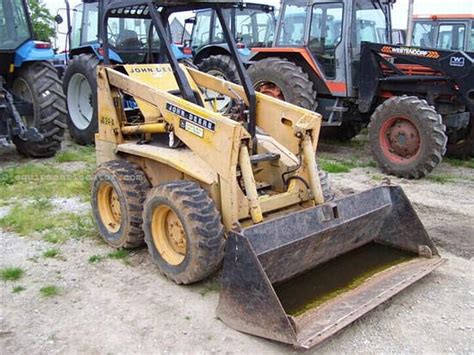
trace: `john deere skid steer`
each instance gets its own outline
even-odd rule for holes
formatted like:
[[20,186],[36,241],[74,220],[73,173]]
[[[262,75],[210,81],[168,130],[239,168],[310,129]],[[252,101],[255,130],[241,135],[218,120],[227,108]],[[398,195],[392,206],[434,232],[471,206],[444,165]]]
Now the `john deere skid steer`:
[[[223,17],[223,10],[239,4],[226,1],[117,1],[106,9],[103,20],[105,64],[98,68],[99,132],[96,137],[98,165],[92,181],[92,208],[102,237],[113,247],[133,248],[145,242],[161,273],[178,284],[188,284],[207,278],[223,264],[220,299],[217,314],[220,319],[237,330],[301,347],[314,346],[433,270],[443,262],[401,188],[393,186],[384,186],[329,202],[325,201],[315,159],[321,120],[318,114],[255,92],[237,53],[235,42]],[[178,63],[167,40],[168,17],[173,12],[213,8],[221,23],[243,86],[230,83]],[[107,20],[130,14],[139,18],[151,18],[164,46],[170,64],[124,65],[108,66]],[[201,93],[210,90],[229,96],[238,103],[230,115],[225,116],[213,109],[217,106]],[[124,100],[136,100],[137,110],[124,109]]]

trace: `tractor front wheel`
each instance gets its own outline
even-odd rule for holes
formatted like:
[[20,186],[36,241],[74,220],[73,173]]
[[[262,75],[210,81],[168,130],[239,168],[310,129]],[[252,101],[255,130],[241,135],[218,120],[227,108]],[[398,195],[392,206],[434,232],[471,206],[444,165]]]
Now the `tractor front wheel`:
[[[240,83],[240,81],[236,66],[231,57],[227,55],[214,55],[202,60],[197,66],[200,71],[221,79],[238,84]],[[205,94],[208,99],[212,99],[217,98],[217,108],[218,112],[225,114],[229,113],[233,105],[233,100],[229,97],[224,96],[219,98],[219,94],[211,90],[206,89]]]
[[402,96],[388,99],[375,110],[369,125],[369,141],[374,157],[384,172],[404,178],[415,179],[422,178],[428,174],[441,162],[446,150],[447,138],[441,116],[425,101],[413,96]]
[[50,62],[40,61],[27,64],[19,70],[12,84],[12,92],[19,98],[27,102],[32,104],[33,113],[21,117],[25,125],[29,128],[36,128],[43,138],[40,142],[24,140],[14,136],[13,141],[18,151],[24,155],[37,158],[54,156],[56,152],[60,150],[66,126],[66,109],[65,98],[61,87],[61,83],[56,70]]
[[68,115],[67,125],[71,136],[75,142],[81,145],[92,145],[95,141],[95,134],[98,130],[98,122],[97,117],[98,113],[97,98],[97,89],[96,68],[99,63],[99,61],[95,55],[87,54],[81,54],[73,59],[68,66],[65,73],[63,83],[64,91],[67,97]]
[[206,192],[197,183],[188,181],[174,181],[156,187],[149,192],[145,205],[143,214],[145,238],[150,254],[160,270],[163,274],[178,284],[187,284],[199,281],[216,271],[220,265],[224,255],[224,228],[222,224],[220,215],[215,205]]
[[248,73],[252,81],[256,91],[310,110],[315,110],[316,106],[316,91],[314,90],[313,83],[309,78],[308,74],[304,72],[301,67],[292,62],[282,58],[267,58],[253,64],[249,69]]
[[142,171],[135,165],[125,160],[115,160],[101,165],[97,168],[93,177],[91,202],[93,215],[102,238],[110,245],[116,248],[126,248],[126,249],[138,247],[143,244],[142,213],[146,194],[150,187],[148,180]]

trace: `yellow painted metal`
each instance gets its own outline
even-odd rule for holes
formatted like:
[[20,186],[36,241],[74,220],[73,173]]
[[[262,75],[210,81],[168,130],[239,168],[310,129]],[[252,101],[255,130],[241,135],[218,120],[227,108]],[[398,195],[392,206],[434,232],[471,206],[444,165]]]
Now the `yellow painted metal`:
[[121,210],[119,197],[112,184],[104,181],[100,186],[98,190],[97,203],[99,214],[103,224],[107,229],[110,233],[114,233],[118,232],[121,226]]
[[303,150],[303,154],[305,163],[308,167],[309,183],[312,196],[316,203],[317,204],[324,204],[324,199],[322,191],[317,167],[314,152],[312,145],[311,137],[307,133],[302,142]]
[[178,265],[182,263],[186,255],[187,245],[186,234],[183,226],[177,214],[169,207],[165,205],[160,205],[152,211],[151,231],[154,244],[156,248],[165,261],[171,265]]
[[263,221],[263,216],[258,197],[258,194],[255,181],[249,154],[247,146],[242,145],[240,150],[239,161],[240,166],[245,188],[246,195],[249,203],[250,214],[254,223],[259,223]]
[[15,69],[15,68],[14,64],[10,64],[9,71],[10,74],[14,73]]
[[122,134],[126,135],[141,134],[148,134],[167,133],[168,131],[168,125],[165,123],[150,123],[148,124],[143,124],[139,125],[127,126],[122,127]]
[[[186,67],[181,66],[193,89],[202,100],[203,106],[189,102],[178,95],[179,89],[168,64],[125,65],[127,75],[113,67],[100,66],[98,75],[99,119],[99,132],[96,143],[99,162],[125,157],[140,165],[154,185],[180,178],[196,181],[210,192],[220,210],[224,226],[229,230],[242,221],[251,217],[254,224],[263,220],[262,212],[270,216],[275,212],[296,206],[307,207],[322,202],[322,194],[318,179],[316,163],[314,157],[318,141],[321,118],[318,114],[264,95],[257,94],[256,124],[266,135],[257,135],[256,153],[272,153],[280,155],[279,161],[267,161],[251,164],[248,149],[242,150],[241,146],[248,146],[251,137],[243,125],[213,110],[212,103],[206,103],[200,90],[211,90],[233,98],[246,97],[243,88],[237,85]],[[127,123],[126,113],[119,103],[125,94],[131,96],[137,101],[144,116],[143,104],[154,108],[156,117],[146,118],[144,123],[134,127]],[[164,134],[165,143],[169,131],[184,143],[185,148],[173,149],[155,143],[137,144],[130,135],[133,131],[144,133],[148,136]],[[293,179],[287,184],[281,177],[285,172],[287,178],[298,176],[309,183],[311,190],[298,180]],[[271,193],[257,192],[262,186],[270,186]],[[161,168],[162,173],[149,170]],[[255,181],[259,181],[259,189]],[[246,188],[240,186],[241,181]]]

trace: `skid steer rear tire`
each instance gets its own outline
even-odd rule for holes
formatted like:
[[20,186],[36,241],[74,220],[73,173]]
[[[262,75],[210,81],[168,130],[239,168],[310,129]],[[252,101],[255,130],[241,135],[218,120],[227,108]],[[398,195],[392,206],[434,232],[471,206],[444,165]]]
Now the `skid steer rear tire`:
[[36,128],[43,136],[43,140],[36,142],[24,141],[17,137],[13,137],[13,141],[19,153],[29,157],[44,158],[54,156],[60,149],[66,127],[66,114],[67,116],[65,97],[62,91],[61,83],[56,70],[51,63],[44,61],[41,61],[28,64],[21,68],[17,74],[13,84],[13,93],[26,101],[32,101],[34,112],[28,118],[24,118],[26,126],[30,128]]
[[268,94],[268,95],[296,105],[303,108],[311,110],[315,110],[317,105],[316,100],[317,93],[314,89],[314,86],[307,73],[305,73],[301,67],[290,61],[282,58],[268,58],[258,61],[249,68],[248,73],[252,81],[256,91]]
[[89,54],[80,54],[71,61],[66,70],[63,81],[64,91],[67,97],[68,115],[67,125],[72,138],[77,144],[84,145],[93,145],[95,142],[95,134],[98,130],[98,118],[97,85],[96,70],[99,60],[95,55]]
[[377,108],[372,116],[369,126],[369,143],[375,159],[384,172],[403,178],[416,179],[426,176],[441,162],[446,150],[447,138],[441,115],[431,106],[426,101],[413,96],[402,96],[390,98]]
[[145,238],[150,254],[160,270],[163,274],[178,284],[188,284],[202,280],[217,270],[223,260],[225,243],[224,234],[224,228],[221,222],[221,217],[215,205],[206,192],[197,183],[188,181],[174,181],[153,188],[149,193],[145,205],[143,214]]
[[117,160],[101,164],[96,170],[92,179],[92,196],[91,200],[93,216],[98,226],[100,234],[106,243],[116,248],[122,248],[129,249],[138,247],[142,245],[144,239],[142,213],[147,191],[150,189],[150,185],[145,175],[139,167],[125,160]]

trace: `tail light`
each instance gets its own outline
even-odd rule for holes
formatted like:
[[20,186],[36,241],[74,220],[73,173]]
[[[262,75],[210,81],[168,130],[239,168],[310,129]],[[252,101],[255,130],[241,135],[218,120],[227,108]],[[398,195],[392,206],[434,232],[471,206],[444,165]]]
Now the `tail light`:
[[45,42],[41,42],[37,41],[36,43],[35,41],[35,48],[40,49],[51,49],[52,47],[51,48],[51,43]]
[[182,50],[183,54],[187,55],[191,55],[193,54],[192,52],[192,48],[190,47],[183,47]]

